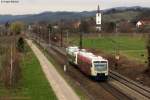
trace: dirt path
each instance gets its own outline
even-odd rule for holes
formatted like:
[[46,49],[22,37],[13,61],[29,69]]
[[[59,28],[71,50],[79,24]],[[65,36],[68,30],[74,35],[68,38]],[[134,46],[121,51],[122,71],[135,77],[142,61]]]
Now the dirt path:
[[79,98],[72,89],[60,75],[56,70],[54,67],[48,60],[41,51],[37,48],[35,44],[33,44],[31,40],[26,40],[29,45],[35,54],[39,61],[42,67],[44,74],[45,72],[46,77],[48,80],[53,89],[59,100],[79,100]]

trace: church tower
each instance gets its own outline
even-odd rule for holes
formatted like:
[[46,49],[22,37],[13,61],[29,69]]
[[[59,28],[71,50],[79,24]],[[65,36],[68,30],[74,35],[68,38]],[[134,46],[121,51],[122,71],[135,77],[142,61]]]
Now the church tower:
[[101,14],[99,4],[98,7],[96,15],[96,29],[97,31],[101,31]]

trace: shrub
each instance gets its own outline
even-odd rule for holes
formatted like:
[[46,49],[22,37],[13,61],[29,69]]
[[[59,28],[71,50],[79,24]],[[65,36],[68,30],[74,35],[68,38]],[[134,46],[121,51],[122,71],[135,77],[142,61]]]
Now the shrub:
[[19,51],[20,52],[24,52],[24,41],[22,37],[20,37],[17,43],[17,47]]

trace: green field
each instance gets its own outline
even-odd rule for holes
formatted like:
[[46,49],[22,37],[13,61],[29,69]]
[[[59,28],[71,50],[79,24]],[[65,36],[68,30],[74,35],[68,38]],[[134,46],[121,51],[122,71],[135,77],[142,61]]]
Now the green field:
[[[84,36],[83,39],[83,47],[86,48],[92,48],[98,50],[100,50],[106,53],[111,53],[111,54],[113,53],[114,54],[116,50],[120,50],[118,51],[123,55],[128,57],[129,58],[143,61],[146,60],[146,54],[147,56],[146,49],[146,38],[145,38],[141,36],[112,36],[95,37],[90,37]],[[70,40],[72,43],[78,45],[79,43],[79,37],[71,37]]]
[[49,85],[49,84],[41,68],[40,64],[35,56],[29,47],[27,45],[27,51],[23,58],[21,63],[22,69],[22,77],[23,77],[19,83],[17,87],[18,88],[8,89],[4,88],[4,87],[1,83],[0,86],[0,100],[4,97],[11,98],[15,98],[12,100],[57,100],[57,98],[52,89]]

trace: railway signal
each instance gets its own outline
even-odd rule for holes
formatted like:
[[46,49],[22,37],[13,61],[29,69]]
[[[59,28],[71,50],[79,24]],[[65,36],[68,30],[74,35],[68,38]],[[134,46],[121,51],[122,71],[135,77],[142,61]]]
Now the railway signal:
[[65,64],[64,66],[64,72],[68,71],[67,70],[67,66]]
[[118,54],[116,54],[115,59],[116,60],[115,63],[115,69],[119,68],[118,67],[118,64],[120,59],[120,55]]

